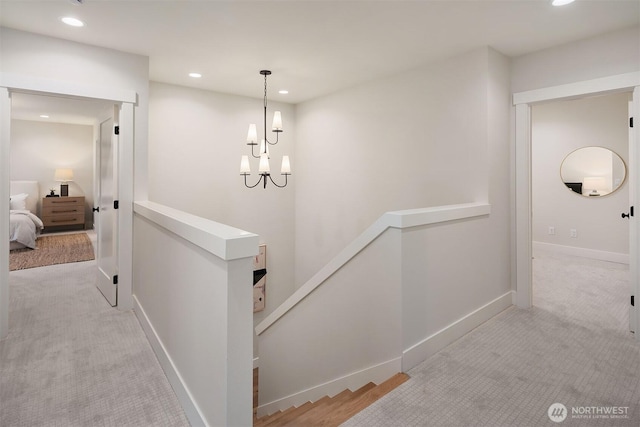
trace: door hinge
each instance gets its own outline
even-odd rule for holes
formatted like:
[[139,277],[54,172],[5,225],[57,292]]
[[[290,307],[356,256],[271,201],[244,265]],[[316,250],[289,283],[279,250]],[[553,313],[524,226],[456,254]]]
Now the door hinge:
[[117,209],[115,210],[119,209],[119,202],[118,200],[114,200],[113,207],[114,205],[114,209]]
[[632,117],[630,117],[630,127],[633,128],[634,126],[634,118]]
[[119,126],[115,126],[114,129],[114,131],[115,135],[119,135],[120,131]]
[[635,306],[634,299],[634,295],[631,295],[631,306]]
[[116,285],[118,284],[118,275],[114,275],[113,278],[113,284]]

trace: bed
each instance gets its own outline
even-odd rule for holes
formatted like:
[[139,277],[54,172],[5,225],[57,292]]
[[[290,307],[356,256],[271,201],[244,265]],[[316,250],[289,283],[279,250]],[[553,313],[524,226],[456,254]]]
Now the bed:
[[42,221],[36,216],[37,208],[37,203],[40,197],[38,181],[10,181],[10,250],[25,248],[35,249],[37,238],[44,227]]

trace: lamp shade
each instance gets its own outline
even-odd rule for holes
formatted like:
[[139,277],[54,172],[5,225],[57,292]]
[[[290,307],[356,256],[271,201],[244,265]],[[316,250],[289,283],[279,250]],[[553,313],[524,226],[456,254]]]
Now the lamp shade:
[[269,173],[270,171],[268,156],[267,154],[261,154],[260,157],[259,168],[259,172],[262,173]]
[[260,155],[265,154],[268,156],[269,156],[269,145],[264,141],[266,140],[262,139],[260,145],[260,149],[259,153]]
[[254,124],[250,124],[249,127],[247,138],[247,144],[257,144],[257,134],[256,125]]
[[281,112],[279,111],[275,111],[273,120],[272,129],[274,131],[282,131],[282,121]]
[[71,169],[56,169],[55,172],[54,179],[55,181],[64,182],[73,181],[73,170]]
[[289,156],[285,155],[282,158],[281,174],[291,174],[291,168],[290,163]]
[[243,155],[241,158],[240,173],[243,174],[248,174],[252,171],[250,171],[250,167],[249,160],[247,155]]

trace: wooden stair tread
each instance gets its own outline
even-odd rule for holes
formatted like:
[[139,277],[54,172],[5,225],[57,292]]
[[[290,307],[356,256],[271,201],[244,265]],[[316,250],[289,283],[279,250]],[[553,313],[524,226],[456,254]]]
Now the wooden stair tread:
[[332,413],[327,415],[322,422],[315,425],[324,426],[337,426],[357,414],[410,378],[405,373],[398,373],[382,383],[360,395],[356,398],[337,408]]
[[257,420],[254,420],[254,427],[279,426],[283,425],[299,417],[308,411],[314,408],[314,404],[311,402],[307,402],[297,407],[292,407],[261,418]]
[[[353,392],[347,389],[336,395],[330,398],[326,397],[313,404],[314,407],[302,416],[292,421],[291,425],[313,425],[313,420],[323,416],[322,415],[331,411],[331,407],[336,406],[336,407],[347,402],[352,398]],[[326,398],[323,402],[322,400]]]
[[314,408],[313,403],[308,402],[296,407],[290,408],[282,412],[279,417],[277,417],[273,420],[271,420],[262,426],[282,426],[292,421],[301,416],[308,411],[312,410]]
[[[308,402],[298,407],[294,407],[257,419],[254,412],[254,427],[298,426],[302,427],[313,426],[336,427],[355,415],[410,378],[405,373],[399,373],[378,385],[371,383],[366,384],[355,391],[345,390],[332,397],[326,396],[315,402]],[[256,398],[254,405],[258,402]]]

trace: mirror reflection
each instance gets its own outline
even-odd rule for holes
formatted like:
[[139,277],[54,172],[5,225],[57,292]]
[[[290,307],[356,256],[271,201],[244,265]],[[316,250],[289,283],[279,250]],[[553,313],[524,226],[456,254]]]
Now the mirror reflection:
[[604,196],[613,193],[621,187],[626,177],[626,167],[624,162],[618,154],[604,147],[584,147],[567,154],[561,166],[561,179],[567,187],[576,193],[586,197],[593,197]]

